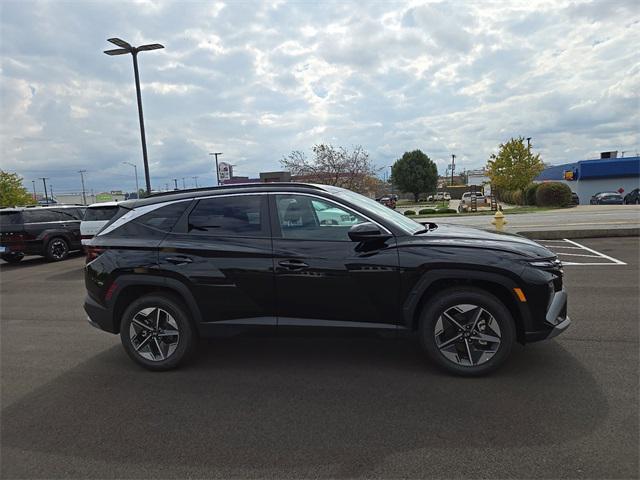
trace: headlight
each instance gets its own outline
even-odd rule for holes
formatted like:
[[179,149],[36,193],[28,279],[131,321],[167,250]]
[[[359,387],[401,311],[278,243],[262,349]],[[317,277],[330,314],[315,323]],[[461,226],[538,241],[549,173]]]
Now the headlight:
[[528,264],[534,267],[538,268],[556,270],[562,270],[562,262],[556,258],[552,259],[532,261],[528,261]]

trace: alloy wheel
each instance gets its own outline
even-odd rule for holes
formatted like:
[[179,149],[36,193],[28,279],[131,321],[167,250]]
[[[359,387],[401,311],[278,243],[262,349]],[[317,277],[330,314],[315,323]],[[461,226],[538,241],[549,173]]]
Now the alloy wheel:
[[147,360],[157,362],[163,361],[169,358],[175,351],[178,345],[180,337],[179,327],[174,317],[165,310],[158,307],[150,307],[141,310],[133,316],[129,330],[129,334],[132,346],[138,355]]
[[50,254],[54,259],[59,260],[63,258],[66,254],[68,249],[67,245],[65,241],[60,239],[56,239],[51,242],[50,248]]
[[497,352],[501,344],[501,331],[498,323],[490,312],[478,305],[466,304],[460,304],[446,309],[437,320],[434,331],[436,347],[445,358],[458,365],[471,367],[481,365],[490,360]]

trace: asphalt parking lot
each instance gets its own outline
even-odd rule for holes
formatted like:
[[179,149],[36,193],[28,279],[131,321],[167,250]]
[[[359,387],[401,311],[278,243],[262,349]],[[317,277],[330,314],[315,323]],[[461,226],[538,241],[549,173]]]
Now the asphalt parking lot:
[[0,264],[1,322],[1,473],[3,478],[264,477],[280,478],[325,477],[625,478],[638,478],[639,302],[639,238],[613,238],[547,242],[568,264],[565,269],[573,326],[556,340],[516,347],[506,366],[488,378],[466,379],[445,375],[428,362],[411,339],[359,335],[346,338],[330,334],[243,336],[204,342],[198,360],[182,370],[153,374],[134,365],[124,353],[117,338],[88,326],[81,306],[84,296],[81,255],[56,265],[33,257],[18,265]]

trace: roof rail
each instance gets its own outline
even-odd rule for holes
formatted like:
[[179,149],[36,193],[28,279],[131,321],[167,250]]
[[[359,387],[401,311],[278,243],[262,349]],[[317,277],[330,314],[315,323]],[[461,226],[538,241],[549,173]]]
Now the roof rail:
[[141,199],[186,193],[193,193],[219,190],[253,188],[268,187],[272,186],[277,187],[283,186],[294,187],[304,187],[321,190],[321,186],[313,184],[300,182],[258,182],[254,183],[245,183],[224,185],[216,186],[187,189],[167,191],[152,193],[146,197],[141,198]]

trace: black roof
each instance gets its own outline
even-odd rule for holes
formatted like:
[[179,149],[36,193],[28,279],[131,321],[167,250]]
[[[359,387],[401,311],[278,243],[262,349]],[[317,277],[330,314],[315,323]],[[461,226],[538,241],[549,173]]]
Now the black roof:
[[303,191],[307,190],[322,191],[327,191],[329,187],[325,185],[319,185],[306,183],[288,182],[268,182],[266,183],[252,183],[228,185],[180,190],[165,192],[154,193],[147,197],[140,199],[136,199],[120,202],[119,205],[128,208],[132,208],[159,203],[184,199],[188,199],[219,194],[277,191],[284,188],[290,191]]

